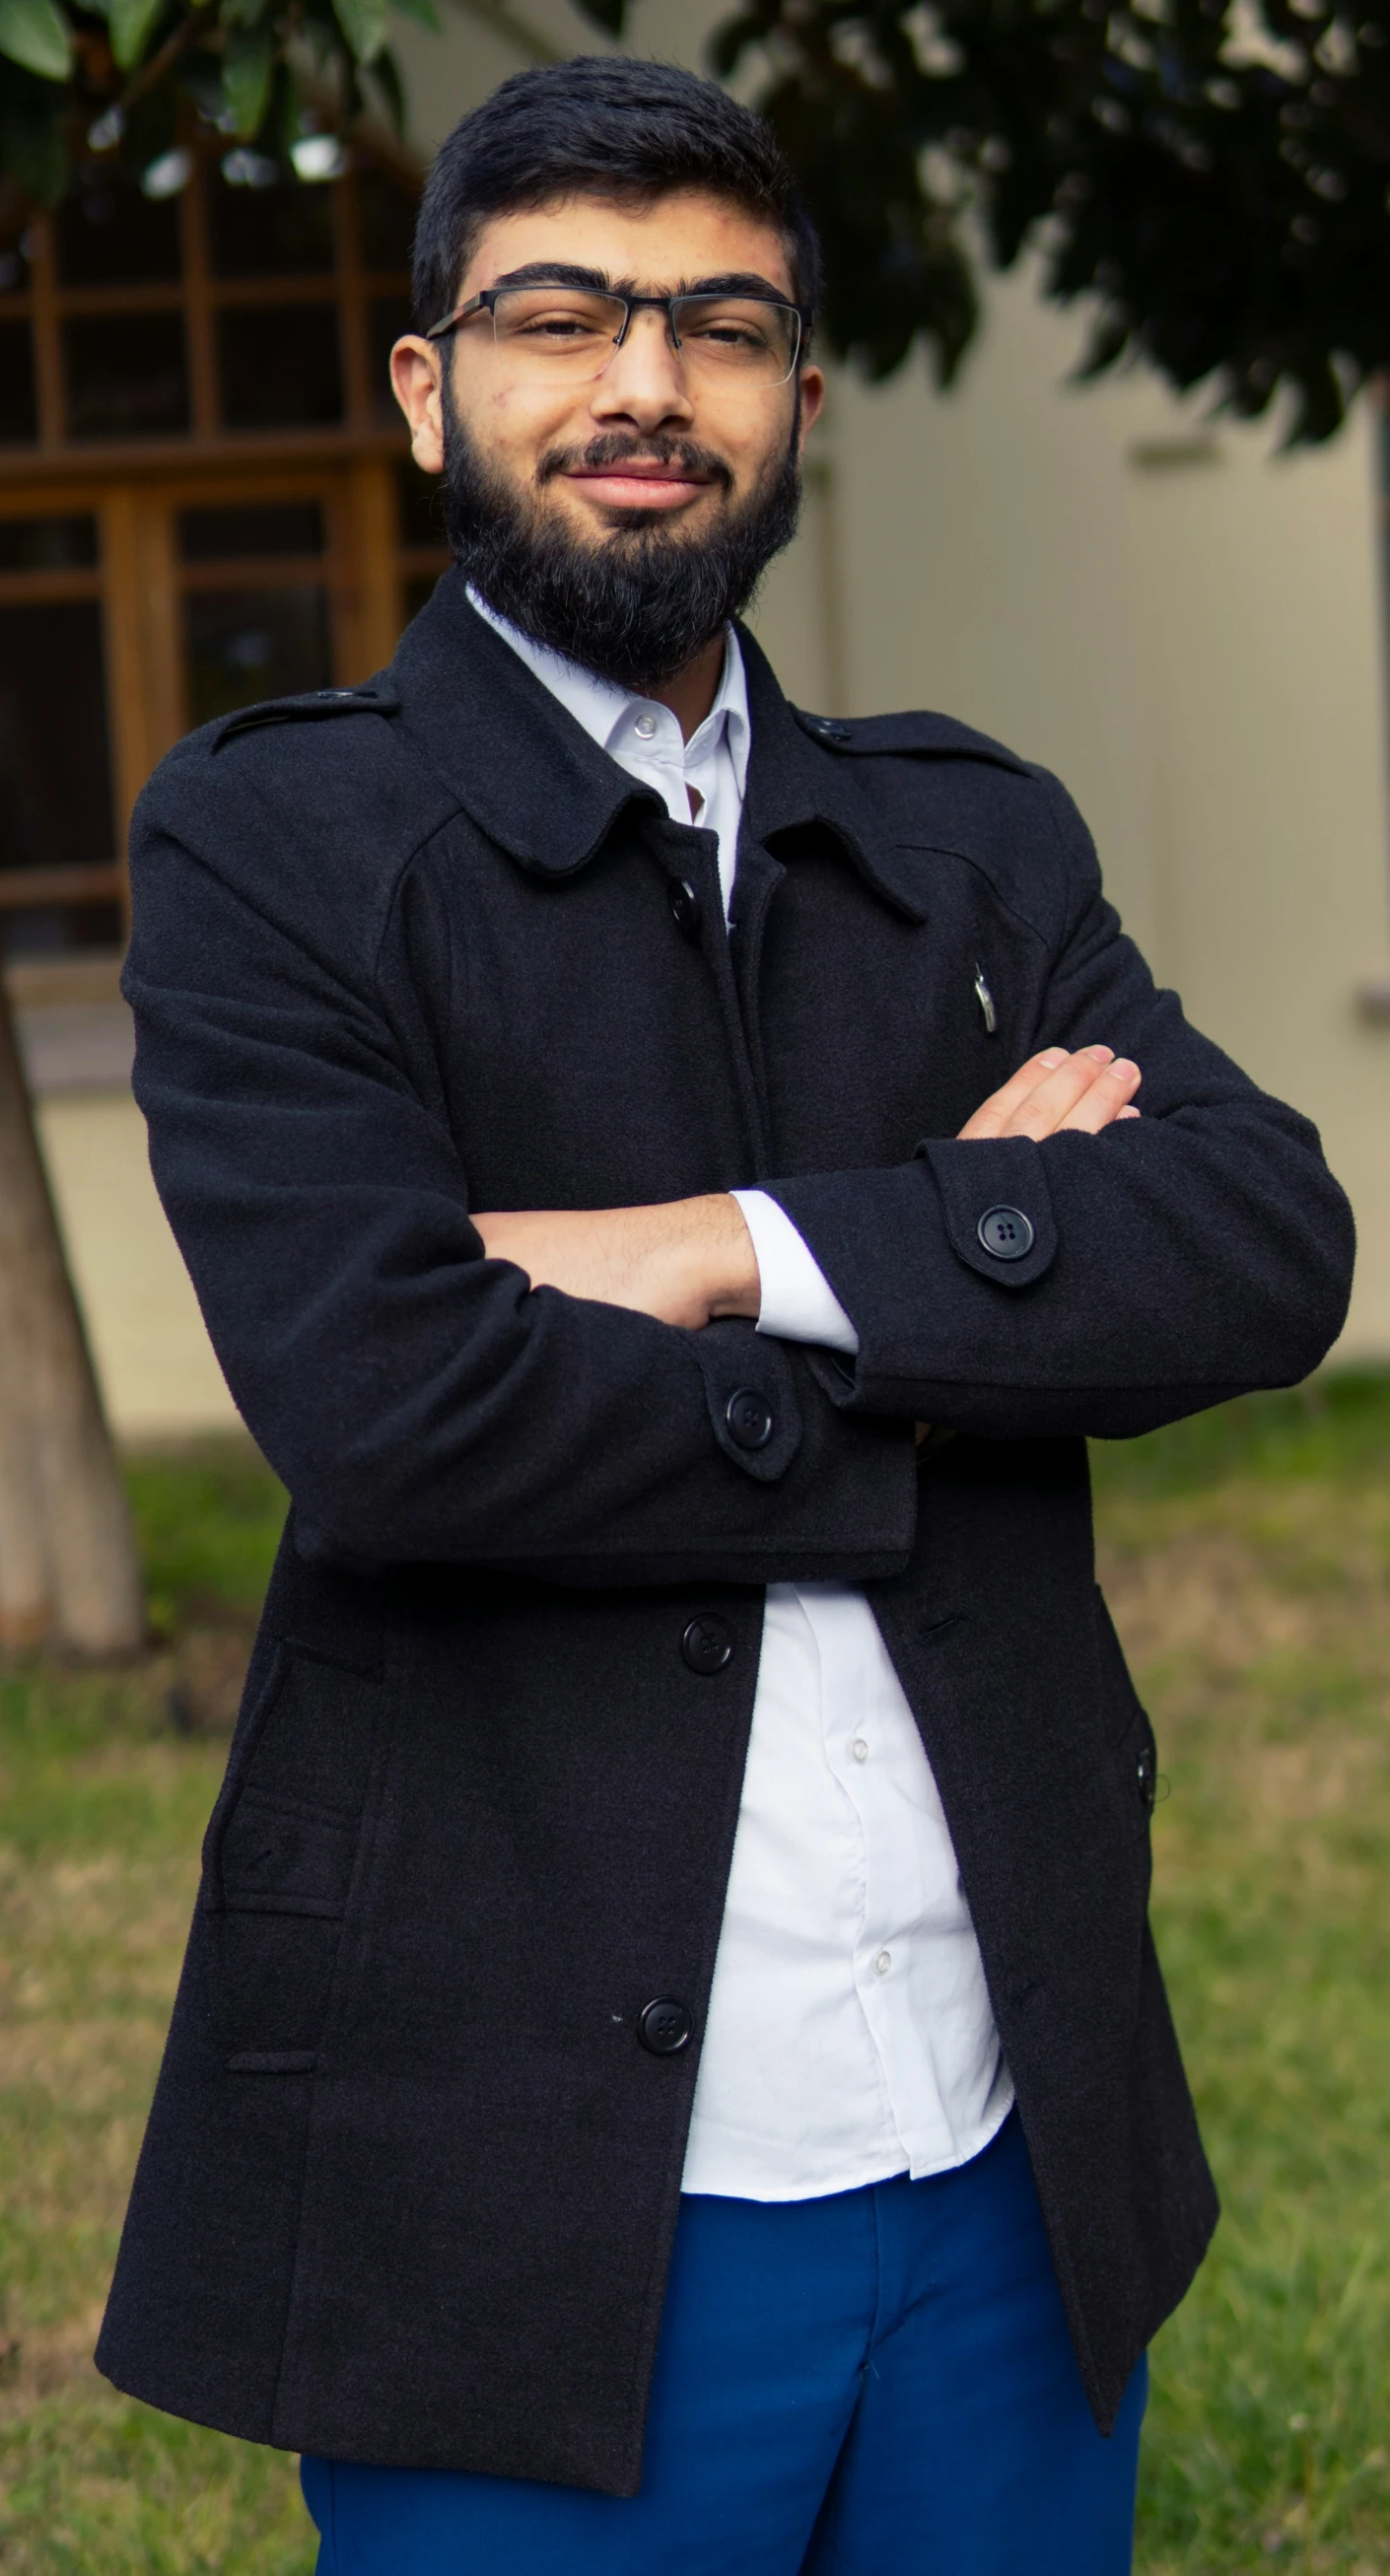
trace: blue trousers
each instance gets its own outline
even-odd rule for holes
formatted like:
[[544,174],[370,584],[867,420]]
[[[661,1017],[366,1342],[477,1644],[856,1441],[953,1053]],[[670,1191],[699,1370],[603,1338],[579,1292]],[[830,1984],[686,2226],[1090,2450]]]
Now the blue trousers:
[[1070,2346],[1017,2115],[978,2158],[956,2172],[785,2204],[690,2196],[682,2202],[649,2413],[642,2492],[634,2499],[479,2475],[365,2467],[304,2458],[302,2485],[321,2537],[318,2576],[1125,2576],[1131,2565],[1137,2451],[1146,2390],[1145,2365],[1135,2370],[1112,2438],[1097,2435]]

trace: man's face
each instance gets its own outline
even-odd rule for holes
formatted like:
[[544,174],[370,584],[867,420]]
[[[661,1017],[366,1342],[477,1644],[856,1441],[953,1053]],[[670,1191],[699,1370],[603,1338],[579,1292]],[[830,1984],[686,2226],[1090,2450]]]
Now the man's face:
[[[427,472],[448,472],[458,551],[487,596],[531,631],[639,685],[679,666],[747,597],[761,567],[794,526],[796,469],[803,440],[823,401],[823,379],[814,366],[780,384],[689,361],[674,346],[662,312],[637,309],[624,339],[578,377],[516,359],[483,309],[438,344],[407,336],[392,351],[393,382],[412,429],[413,454]],[[484,230],[457,288],[457,301],[553,267],[589,272],[591,282],[650,296],[732,285],[793,301],[787,257],[777,231],[713,195],[684,190],[639,209],[578,196],[494,219]],[[648,628],[618,667],[634,618]],[[694,596],[681,598],[681,565],[694,577]]]
[[[697,537],[766,482],[786,453],[798,410],[795,379],[779,388],[696,376],[682,366],[659,313],[637,313],[624,343],[590,382],[540,383],[508,365],[483,312],[442,343],[457,417],[478,454],[513,487],[591,546],[611,532],[661,518],[669,528]],[[533,212],[499,216],[486,226],[456,292],[459,304],[518,270],[551,263],[582,268],[644,294],[666,294],[735,275],[761,281],[768,293],[795,300],[785,252],[778,233],[715,196],[681,190],[640,211],[587,198],[564,198]],[[439,398],[440,346],[411,337],[393,351],[393,381],[412,428],[415,459],[428,473],[444,468],[444,431]],[[821,406],[824,385],[818,368],[801,370],[799,437],[803,439]],[[629,451],[620,464],[588,468],[583,450],[600,442],[619,442]],[[709,467],[681,470],[681,445],[709,452]]]

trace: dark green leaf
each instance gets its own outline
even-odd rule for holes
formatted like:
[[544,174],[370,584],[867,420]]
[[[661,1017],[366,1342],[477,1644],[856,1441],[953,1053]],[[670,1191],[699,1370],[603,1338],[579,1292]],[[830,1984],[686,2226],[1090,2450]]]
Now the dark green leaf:
[[628,0],[575,0],[580,14],[605,32],[619,38],[625,33],[628,13]]
[[237,137],[248,141],[258,134],[268,106],[276,52],[274,38],[268,29],[233,36],[229,39],[223,63],[223,91]]
[[72,62],[71,33],[66,19],[53,0],[0,0],[0,54],[49,82],[66,81]]
[[124,70],[130,70],[142,60],[150,38],[165,5],[165,0],[110,0],[109,18],[111,49],[117,65]]
[[361,64],[371,64],[380,53],[385,42],[386,0],[334,0],[335,12],[354,59]]
[[57,203],[65,185],[64,122],[65,93],[51,85],[14,74],[0,85],[0,168],[30,199],[43,204]]
[[404,15],[415,20],[434,33],[440,33],[442,23],[434,0],[391,0],[391,4]]

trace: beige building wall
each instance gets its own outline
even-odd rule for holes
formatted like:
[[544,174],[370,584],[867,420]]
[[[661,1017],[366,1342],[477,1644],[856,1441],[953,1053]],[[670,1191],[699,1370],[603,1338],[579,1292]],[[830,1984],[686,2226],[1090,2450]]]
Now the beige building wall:
[[1390,1027],[1364,1013],[1390,969],[1390,835],[1387,831],[1381,546],[1372,416],[1365,406],[1328,450],[1280,457],[1271,430],[1215,422],[1142,376],[1086,388],[1067,382],[1081,333],[1017,279],[992,289],[986,329],[959,389],[942,400],[915,374],[884,390],[836,384],[827,461],[846,712],[920,703],[945,708],[1060,772],[1092,823],[1112,895],[1162,980],[1176,985],[1191,1016],[1264,1084],[1315,1118],[1356,1209],[1362,1248],[1355,1302],[1338,1357],[1390,1357]]
[[[1068,382],[1082,332],[1017,278],[991,288],[984,330],[956,391],[938,397],[920,364],[881,390],[839,376],[811,451],[802,535],[768,582],[756,625],[792,696],[831,713],[929,704],[956,714],[1060,772],[1092,822],[1113,897],[1163,980],[1176,984],[1191,1015],[1269,1087],[1316,1118],[1357,1211],[1363,1256],[1342,1358],[1390,1358],[1390,1026],[1359,1007],[1368,985],[1390,1002],[1390,835],[1387,831],[1379,505],[1367,412],[1326,452],[1279,459],[1270,431],[1212,422],[1141,375],[1084,389]],[[100,1371],[116,1425],[131,1439],[218,1426],[232,1408],[149,1179],[139,1118],[124,1089],[90,1087],[45,1098],[42,1132]],[[456,18],[442,41],[397,21],[416,130],[427,145],[521,60],[501,38]],[[649,0],[637,17],[644,50],[692,58],[715,8]],[[599,49],[562,0],[530,0],[530,20],[560,46]]]

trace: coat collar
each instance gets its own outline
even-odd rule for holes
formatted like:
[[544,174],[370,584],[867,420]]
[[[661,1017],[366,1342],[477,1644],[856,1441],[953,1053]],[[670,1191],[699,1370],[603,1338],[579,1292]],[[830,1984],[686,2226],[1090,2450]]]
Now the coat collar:
[[[456,569],[446,574],[400,644],[389,675],[406,729],[478,827],[526,870],[543,877],[568,878],[594,859],[623,813],[635,808],[666,819],[660,798],[619,769],[471,605]],[[896,909],[917,921],[926,917],[920,897],[920,852],[897,866],[898,853],[880,839],[859,767],[803,729],[756,642],[740,627],[752,726],[744,829],[779,858],[794,858],[796,843],[808,829],[830,837],[859,875]]]

